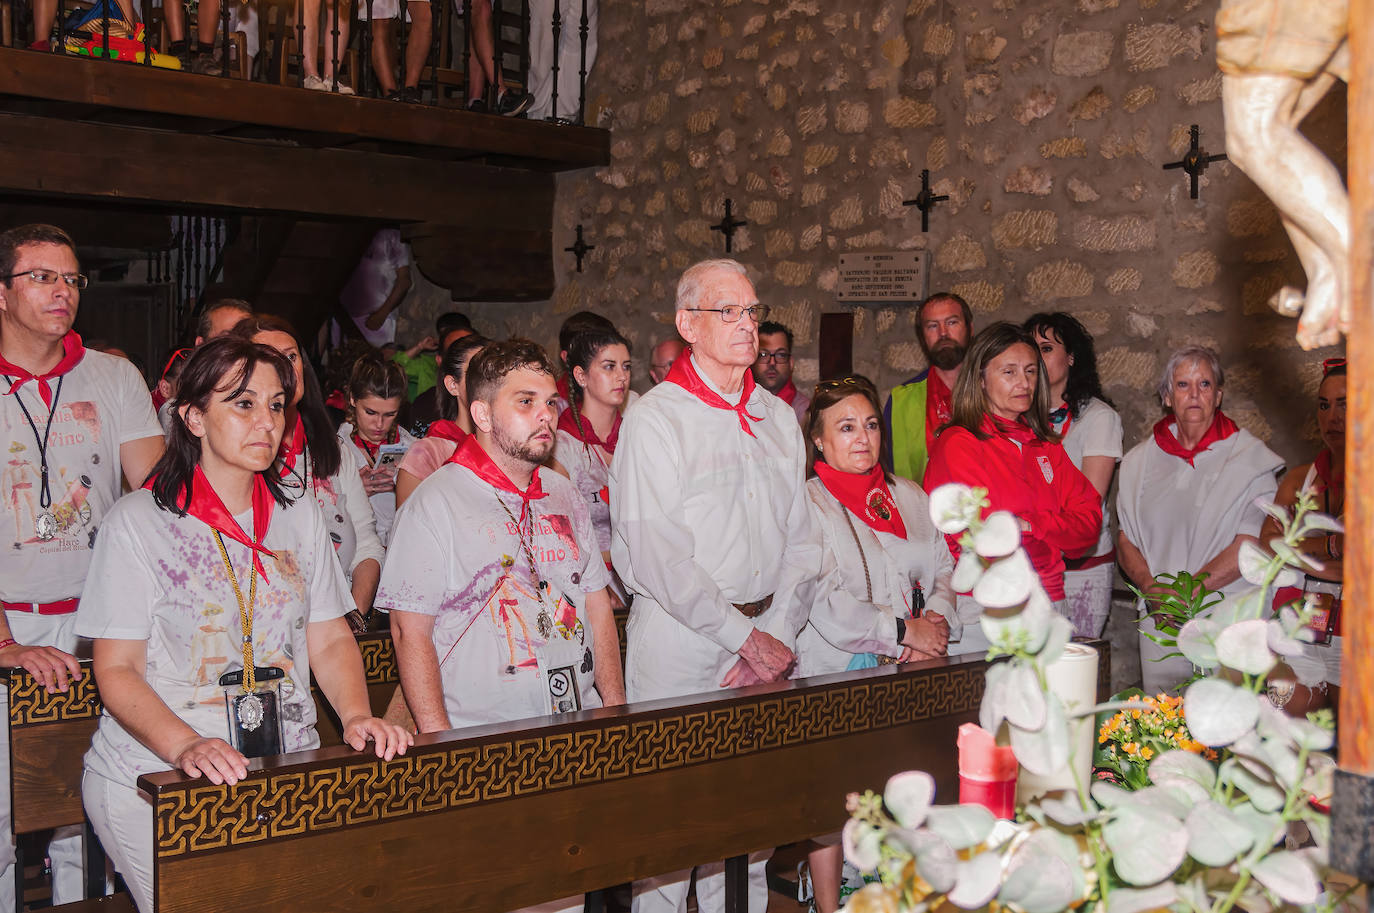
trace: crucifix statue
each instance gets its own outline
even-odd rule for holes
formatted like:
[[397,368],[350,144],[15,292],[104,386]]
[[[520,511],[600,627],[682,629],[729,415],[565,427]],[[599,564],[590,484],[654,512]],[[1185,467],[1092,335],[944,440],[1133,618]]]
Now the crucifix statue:
[[733,236],[737,229],[748,224],[747,220],[736,219],[732,212],[732,201],[729,197],[724,200],[724,217],[720,223],[710,226],[712,230],[719,231],[725,236],[725,251],[728,253],[732,252],[732,246]]
[[583,260],[588,251],[595,250],[595,245],[587,245],[583,236],[583,225],[579,223],[575,228],[576,234],[576,238],[573,245],[564,249],[567,252],[573,253],[576,259],[576,271],[580,273],[583,271]]
[[934,195],[931,191],[928,169],[923,169],[921,175],[922,189],[913,200],[904,200],[902,206],[916,206],[922,214],[922,232],[929,232],[929,214],[936,204],[948,200],[949,195]]
[[1165,170],[1182,168],[1190,178],[1190,199],[1198,199],[1199,179],[1211,163],[1228,159],[1225,154],[1209,155],[1200,145],[1200,130],[1197,124],[1190,125],[1190,148],[1180,161],[1163,164]]

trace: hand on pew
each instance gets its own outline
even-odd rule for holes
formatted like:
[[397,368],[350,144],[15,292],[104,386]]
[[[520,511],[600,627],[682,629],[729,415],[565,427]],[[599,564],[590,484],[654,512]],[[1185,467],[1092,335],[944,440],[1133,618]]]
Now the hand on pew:
[[414,735],[402,727],[375,717],[365,716],[357,716],[345,723],[342,737],[345,743],[358,751],[364,751],[368,741],[374,741],[376,756],[385,760],[390,760],[396,756],[405,754],[407,748],[414,744]]
[[42,646],[28,646],[12,642],[0,651],[0,665],[23,668],[41,682],[49,694],[66,691],[72,682],[80,679],[82,674],[79,662],[73,655],[52,647]]
[[195,777],[203,776],[216,785],[223,784],[233,785],[247,775],[248,763],[245,756],[221,739],[198,737],[176,754],[173,764],[188,776]]
[[722,682],[722,687],[732,688],[762,683],[769,683],[784,680],[795,667],[796,657],[793,651],[771,635],[760,629],[754,629],[738,651],[740,659],[726,674]]

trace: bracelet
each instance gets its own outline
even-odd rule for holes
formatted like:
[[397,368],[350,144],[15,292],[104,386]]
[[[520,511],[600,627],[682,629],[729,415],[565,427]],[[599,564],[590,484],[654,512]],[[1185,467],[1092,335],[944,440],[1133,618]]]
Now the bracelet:
[[7,638],[9,639],[0,640],[0,651],[10,646],[18,644],[16,640],[12,638]]

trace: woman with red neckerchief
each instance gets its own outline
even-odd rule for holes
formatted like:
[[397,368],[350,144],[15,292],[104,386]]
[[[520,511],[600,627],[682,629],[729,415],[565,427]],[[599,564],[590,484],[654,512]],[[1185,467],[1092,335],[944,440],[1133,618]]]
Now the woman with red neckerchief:
[[398,421],[407,386],[406,375],[399,365],[376,354],[369,354],[355,361],[348,385],[349,405],[346,420],[337,428],[341,448],[354,450],[363,464],[359,472],[363,487],[369,498],[378,537],[385,548],[388,544],[397,506],[395,489],[398,469],[403,455],[399,450],[408,451],[417,441]]
[[[881,402],[871,380],[857,375],[818,384],[806,415],[805,434],[814,451],[813,473],[806,486],[812,520],[821,535],[823,555],[818,587],[809,620],[797,638],[798,677],[820,675],[894,662],[927,659],[945,655],[951,628],[959,625],[950,579],[954,565],[945,540],[931,522],[927,496],[915,482],[885,472],[880,460],[884,446]],[[816,911],[827,913],[838,910],[842,857],[835,835],[809,857]]]
[[84,760],[83,799],[88,816],[141,911],[152,911],[152,820],[135,784],[140,775],[173,769],[231,785],[247,775],[249,758],[318,748],[311,673],[343,722],[343,741],[360,751],[373,741],[376,755],[389,760],[413,743],[409,732],[372,716],[359,648],[343,616],[352,606],[319,511],[293,502],[282,488],[276,458],[296,377],[287,361],[268,347],[226,336],[201,345],[184,368],[166,450],[145,487],[121,500],[107,517],[94,549],[91,573],[77,613],[77,633],[93,640],[93,666],[105,710]]
[[324,403],[324,396],[295,329],[280,317],[259,314],[242,320],[231,333],[236,337],[269,346],[285,357],[296,375],[295,391],[285,413],[286,426],[279,455],[279,474],[288,497],[299,498],[310,492],[323,512],[330,539],[349,582],[356,613],[350,615],[350,623],[358,630],[365,629],[379,581],[385,551],[376,530],[372,508],[361,479],[362,460],[353,449],[342,448]]
[[570,479],[588,504],[599,547],[612,580],[609,589],[613,609],[623,608],[627,600],[624,588],[613,570],[610,559],[611,531],[608,486],[609,466],[618,442],[623,410],[628,395],[631,364],[629,343],[615,331],[593,330],[576,335],[570,342],[567,351],[567,375],[570,379],[568,408],[561,413],[557,424],[555,456],[562,472]]
[[[1311,624],[1315,642],[1304,647],[1303,655],[1286,659],[1295,674],[1296,686],[1290,691],[1280,683],[1287,677],[1280,673],[1270,674],[1270,696],[1293,716],[1303,718],[1308,711],[1327,706],[1338,709],[1341,678],[1341,607],[1345,535],[1320,529],[1301,542],[1300,551],[1322,563],[1322,570],[1307,569],[1296,586],[1278,589],[1273,602],[1275,609],[1311,598],[1317,613]],[[1346,397],[1346,359],[1337,357],[1323,363],[1323,377],[1317,392],[1317,426],[1324,446],[1311,463],[1299,465],[1283,476],[1274,499],[1277,506],[1291,511],[1301,490],[1308,490],[1316,500],[1318,511],[1336,519],[1343,518],[1345,495]],[[1282,534],[1276,518],[1266,517],[1259,537],[1262,544]]]
[[[1251,586],[1240,576],[1238,557],[1241,544],[1255,540],[1265,515],[1255,501],[1274,497],[1277,473],[1284,461],[1221,411],[1225,376],[1216,351],[1202,346],[1188,346],[1173,353],[1166,365],[1157,390],[1163,404],[1171,412],[1155,424],[1152,435],[1129,451],[1121,465],[1117,502],[1120,531],[1117,538],[1118,562],[1123,573],[1144,592],[1159,588],[1154,579],[1162,573],[1206,574],[1205,586],[1229,596]],[[1193,674],[1189,661],[1151,639],[1158,625],[1141,604],[1140,644],[1144,690],[1151,695],[1177,686]]]
[[469,411],[466,384],[467,367],[474,356],[491,341],[474,333],[450,342],[440,362],[436,387],[436,401],[440,418],[429,425],[424,438],[418,441],[408,450],[399,467],[396,480],[396,506],[398,510],[422,482],[447,461],[474,430]]
[[[1103,514],[1098,492],[1067,456],[1048,420],[1049,383],[1035,339],[1021,327],[1002,322],[987,327],[973,339],[952,392],[952,422],[939,432],[924,476],[924,487],[928,493],[951,481],[987,490],[988,511],[1009,511],[1018,519],[1023,547],[1054,609],[1067,616],[1064,582],[1065,557],[1077,557],[1097,543]],[[949,650],[953,654],[985,651],[988,644],[976,619],[981,610],[969,600],[961,600],[963,638]],[[946,537],[956,561],[960,550],[956,536]]]

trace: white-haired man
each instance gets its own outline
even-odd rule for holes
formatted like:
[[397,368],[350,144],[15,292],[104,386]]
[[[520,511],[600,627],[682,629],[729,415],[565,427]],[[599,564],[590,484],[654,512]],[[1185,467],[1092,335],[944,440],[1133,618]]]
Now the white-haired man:
[[[732,260],[708,260],[688,268],[677,288],[676,327],[689,346],[665,377],[626,416],[610,472],[613,563],[635,598],[628,625],[627,694],[633,700],[662,698],[786,679],[795,664],[793,645],[809,614],[810,582],[821,560],[819,544],[813,540],[804,490],[804,443],[792,408],[756,384],[751,371],[758,354],[758,325],[767,316],[742,265]],[[635,883],[634,911],[683,910],[691,872],[682,871]],[[722,863],[697,867],[697,900],[702,912],[723,910],[724,884]],[[762,913],[767,900],[762,853],[750,860],[749,909]]]

